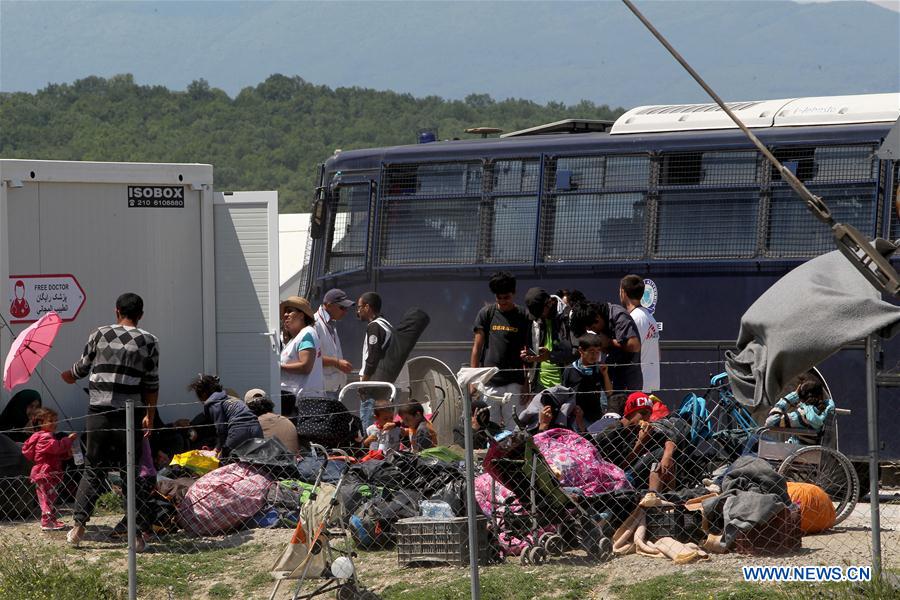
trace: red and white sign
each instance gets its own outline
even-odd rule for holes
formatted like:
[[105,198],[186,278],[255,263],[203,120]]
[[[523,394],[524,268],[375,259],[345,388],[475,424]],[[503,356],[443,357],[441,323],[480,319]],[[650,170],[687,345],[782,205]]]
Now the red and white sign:
[[9,279],[9,296],[6,312],[11,323],[24,323],[37,321],[44,314],[51,311],[57,312],[63,321],[74,321],[84,304],[86,296],[84,291],[74,276],[69,274],[56,274],[54,275],[11,275]]

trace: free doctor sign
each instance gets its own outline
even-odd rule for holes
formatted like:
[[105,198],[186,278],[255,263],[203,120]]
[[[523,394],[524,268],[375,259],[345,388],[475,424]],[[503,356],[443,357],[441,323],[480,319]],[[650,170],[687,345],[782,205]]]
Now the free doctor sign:
[[86,295],[75,277],[71,274],[33,275],[10,275],[9,280],[8,297],[6,307],[7,319],[12,323],[26,323],[36,321],[47,312],[56,311],[63,321],[74,321],[85,302]]

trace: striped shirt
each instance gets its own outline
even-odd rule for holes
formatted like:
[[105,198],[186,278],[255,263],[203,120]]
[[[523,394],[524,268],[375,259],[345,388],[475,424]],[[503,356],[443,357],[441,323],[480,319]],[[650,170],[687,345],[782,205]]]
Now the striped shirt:
[[141,392],[152,392],[158,390],[159,384],[158,372],[159,350],[156,336],[139,328],[117,324],[97,328],[91,335],[86,345],[82,356],[72,367],[71,372],[78,380],[89,375],[90,406],[94,406],[124,408],[127,399],[141,403]]

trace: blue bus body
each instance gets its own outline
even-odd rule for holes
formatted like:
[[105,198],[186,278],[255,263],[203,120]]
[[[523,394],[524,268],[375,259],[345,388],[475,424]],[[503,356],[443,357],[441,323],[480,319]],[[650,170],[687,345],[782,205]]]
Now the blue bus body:
[[[833,249],[829,229],[816,220],[738,130],[719,130],[619,135],[584,133],[469,140],[340,152],[322,165],[319,196],[325,208],[321,238],[313,239],[302,293],[316,302],[331,287],[341,287],[352,297],[370,289],[381,293],[387,318],[396,320],[411,306],[421,307],[433,318],[415,352],[440,358],[453,368],[468,362],[475,314],[492,299],[486,279],[501,268],[517,275],[519,304],[528,287],[579,289],[590,299],[618,302],[619,278],[631,272],[653,280],[659,293],[655,316],[662,325],[662,398],[672,407],[689,391],[705,389],[711,375],[724,370],[723,355],[737,337],[742,313],[777,279],[807,259]],[[830,206],[838,221],[850,222],[869,236],[900,238],[893,202],[897,199],[897,165],[874,156],[892,123],[767,128],[755,133]],[[841,451],[860,458],[866,454],[865,377],[861,343],[838,353],[820,367],[839,406],[854,410],[839,422]],[[891,429],[900,419],[900,403],[890,390],[880,391],[882,457],[900,458],[900,438]],[[358,367],[363,327],[349,318],[340,326],[345,355]],[[888,365],[896,354],[888,341]]]

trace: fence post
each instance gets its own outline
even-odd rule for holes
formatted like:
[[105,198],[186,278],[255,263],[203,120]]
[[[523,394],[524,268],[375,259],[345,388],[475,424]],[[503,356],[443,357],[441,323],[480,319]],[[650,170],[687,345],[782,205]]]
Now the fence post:
[[135,455],[136,451],[134,439],[135,434],[134,421],[134,402],[131,398],[126,403],[126,458],[127,462],[126,479],[126,512],[128,536],[128,600],[137,600],[136,551],[135,543],[136,537],[136,490]]
[[471,595],[472,600],[480,600],[479,563],[478,565],[479,543],[477,525],[477,516],[478,508],[475,497],[474,470],[473,435],[471,420],[471,399],[468,389],[468,385],[463,385],[463,415],[466,461],[466,484],[468,529]]
[[876,354],[877,350],[875,334],[870,334],[866,339],[865,345],[866,371],[866,388],[869,455],[870,497],[872,554],[872,565],[875,579],[879,579],[881,575],[881,536],[879,506],[879,452],[878,443],[877,392],[875,380],[876,362]]

